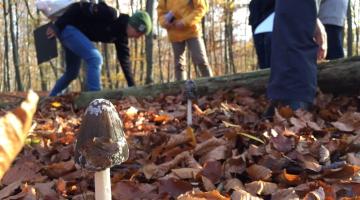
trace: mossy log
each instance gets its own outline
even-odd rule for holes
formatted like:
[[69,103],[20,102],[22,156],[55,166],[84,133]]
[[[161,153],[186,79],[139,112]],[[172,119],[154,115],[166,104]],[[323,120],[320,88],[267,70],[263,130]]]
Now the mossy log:
[[[360,90],[360,58],[359,56],[319,64],[318,71],[318,84],[321,90],[326,93],[341,94],[359,94]],[[201,78],[194,80],[197,86],[198,91],[198,95],[203,95],[210,94],[219,90],[230,89],[240,87],[248,88],[256,94],[261,94],[265,93],[270,73],[269,69],[265,69],[246,73],[241,73],[229,75],[206,78]],[[76,107],[86,107],[93,100],[97,98],[102,98],[111,100],[120,99],[127,96],[144,97],[153,97],[161,94],[170,95],[180,94],[185,86],[184,81],[179,81],[161,84],[155,84],[121,89],[117,90],[105,90],[97,92],[84,92],[79,95],[75,102]]]

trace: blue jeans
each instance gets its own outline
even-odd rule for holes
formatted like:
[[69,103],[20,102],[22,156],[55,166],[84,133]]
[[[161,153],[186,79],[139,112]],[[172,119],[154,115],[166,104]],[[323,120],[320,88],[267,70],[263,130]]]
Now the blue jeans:
[[102,57],[100,53],[96,48],[92,42],[80,31],[76,28],[72,26],[68,25],[64,29],[58,36],[65,50],[65,63],[66,61],[65,71],[61,78],[58,80],[50,93],[50,96],[55,96],[62,92],[74,79],[76,79],[79,74],[80,67],[82,58],[85,62],[87,67],[86,73],[87,75],[86,84],[86,91],[96,91],[101,90],[101,82],[100,78],[101,72],[101,67],[103,62]]
[[314,0],[276,0],[274,26],[272,34],[271,71],[268,89],[268,97],[273,101],[303,102],[312,103],[316,95],[317,83],[317,66],[316,62],[318,46],[313,40],[313,36],[315,31],[317,14],[316,9],[316,5]]

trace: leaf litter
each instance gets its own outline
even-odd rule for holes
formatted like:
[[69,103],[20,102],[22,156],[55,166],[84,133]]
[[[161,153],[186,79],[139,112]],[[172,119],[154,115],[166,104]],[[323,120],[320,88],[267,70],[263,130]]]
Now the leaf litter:
[[[201,97],[193,105],[193,123],[190,128],[186,123],[186,103],[181,95],[139,99],[129,97],[113,102],[123,122],[127,140],[130,146],[130,157],[128,161],[111,169],[112,193],[113,199],[150,199],[209,200],[244,199],[248,200],[265,199],[319,199],[360,199],[360,110],[359,97],[336,96],[319,94],[314,108],[311,112],[290,110],[285,107],[277,110],[272,122],[261,117],[268,103],[263,96],[257,97],[245,89],[240,88],[232,90],[217,92],[211,95]],[[33,121],[34,127],[29,134],[26,145],[4,177],[1,181],[0,190],[0,199],[94,199],[94,189],[93,174],[75,165],[73,159],[76,136],[84,109],[75,110],[73,106],[73,95],[51,98],[41,101]]]

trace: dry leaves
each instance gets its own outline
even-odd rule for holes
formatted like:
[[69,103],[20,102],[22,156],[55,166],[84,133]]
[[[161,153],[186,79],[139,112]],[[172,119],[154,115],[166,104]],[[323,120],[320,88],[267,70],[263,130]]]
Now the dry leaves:
[[[278,110],[273,123],[262,119],[261,115],[267,103],[264,97],[256,97],[242,87],[229,91],[220,91],[208,96],[200,97],[193,107],[193,126],[189,127],[186,122],[186,106],[181,95],[173,96],[161,96],[150,99],[138,99],[130,97],[113,103],[124,123],[125,131],[130,150],[129,160],[121,165],[112,168],[112,198],[116,200],[138,199],[157,200],[163,199],[198,200],[247,200],[270,199],[274,200],[323,199],[330,200],[360,197],[360,172],[359,100],[355,97],[335,97],[320,93],[313,112],[298,111],[294,112],[285,107]],[[93,174],[76,166],[73,161],[73,149],[76,136],[84,110],[75,110],[72,105],[73,96],[49,98],[40,105],[33,121],[34,125],[26,141],[25,147],[1,181],[0,192],[0,199],[94,199]]]

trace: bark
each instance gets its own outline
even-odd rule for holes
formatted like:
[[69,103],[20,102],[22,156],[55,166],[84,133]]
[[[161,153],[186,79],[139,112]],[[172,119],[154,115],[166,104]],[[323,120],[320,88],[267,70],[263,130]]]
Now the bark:
[[161,54],[162,50],[162,48],[161,41],[159,37],[160,37],[160,26],[158,22],[157,24],[157,31],[158,35],[157,40],[158,56],[157,54],[158,60],[158,64],[160,76],[160,83],[163,83],[164,81],[163,67],[162,58],[161,58],[163,54]]
[[352,24],[353,26],[352,13],[352,8],[351,6],[352,2],[353,1],[349,0],[348,4],[347,19],[348,30],[347,31],[347,55],[348,57],[353,56],[353,46],[352,48],[353,42],[353,31]]
[[[359,94],[360,90],[360,57],[352,57],[352,58],[323,63],[319,65],[318,74],[318,83],[321,90],[326,93],[341,94]],[[246,73],[242,73],[231,75],[198,79],[194,80],[197,86],[199,95],[204,95],[213,93],[219,90],[234,89],[232,88],[244,87],[249,89],[256,94],[264,94],[268,82],[269,74],[269,69]],[[181,93],[184,86],[184,81],[178,81],[165,84],[158,84],[127,88],[121,90],[90,92],[85,92],[80,94],[75,103],[77,107],[86,107],[90,101],[97,98],[113,99],[120,99],[127,96],[133,96],[141,98],[157,96],[161,94],[170,95],[176,95]]]
[[9,47],[8,28],[8,23],[7,16],[8,12],[6,12],[7,10],[7,4],[6,0],[3,0],[3,7],[4,25],[4,65],[3,77],[4,85],[4,91],[10,91],[10,77],[9,56]]
[[[47,91],[47,83],[45,79],[45,73],[43,68],[42,65],[39,65],[39,71],[41,86],[41,90],[43,91]],[[38,11],[36,12],[37,16],[36,26],[38,27],[40,24],[40,18],[41,20],[40,12]]]
[[103,53],[104,57],[104,63],[106,72],[107,82],[104,84],[108,86],[108,88],[113,89],[113,83],[111,77],[111,72],[109,58],[109,48],[108,50],[109,46],[106,44],[102,44]]
[[8,8],[10,20],[10,33],[12,45],[13,61],[15,73],[15,77],[17,85],[17,90],[19,91],[23,91],[23,87],[21,79],[20,64],[19,54],[18,50],[18,43],[16,33],[16,28],[17,20],[19,19],[14,19],[14,17],[12,9],[12,3],[13,2],[9,1],[8,2],[9,7]]
[[[146,77],[145,84],[149,84],[153,83],[153,32],[152,30],[150,34],[146,36],[145,41],[146,62],[147,69],[146,72]],[[155,0],[147,0],[146,3],[146,10],[149,14],[151,18],[152,19],[153,19],[154,1]]]

